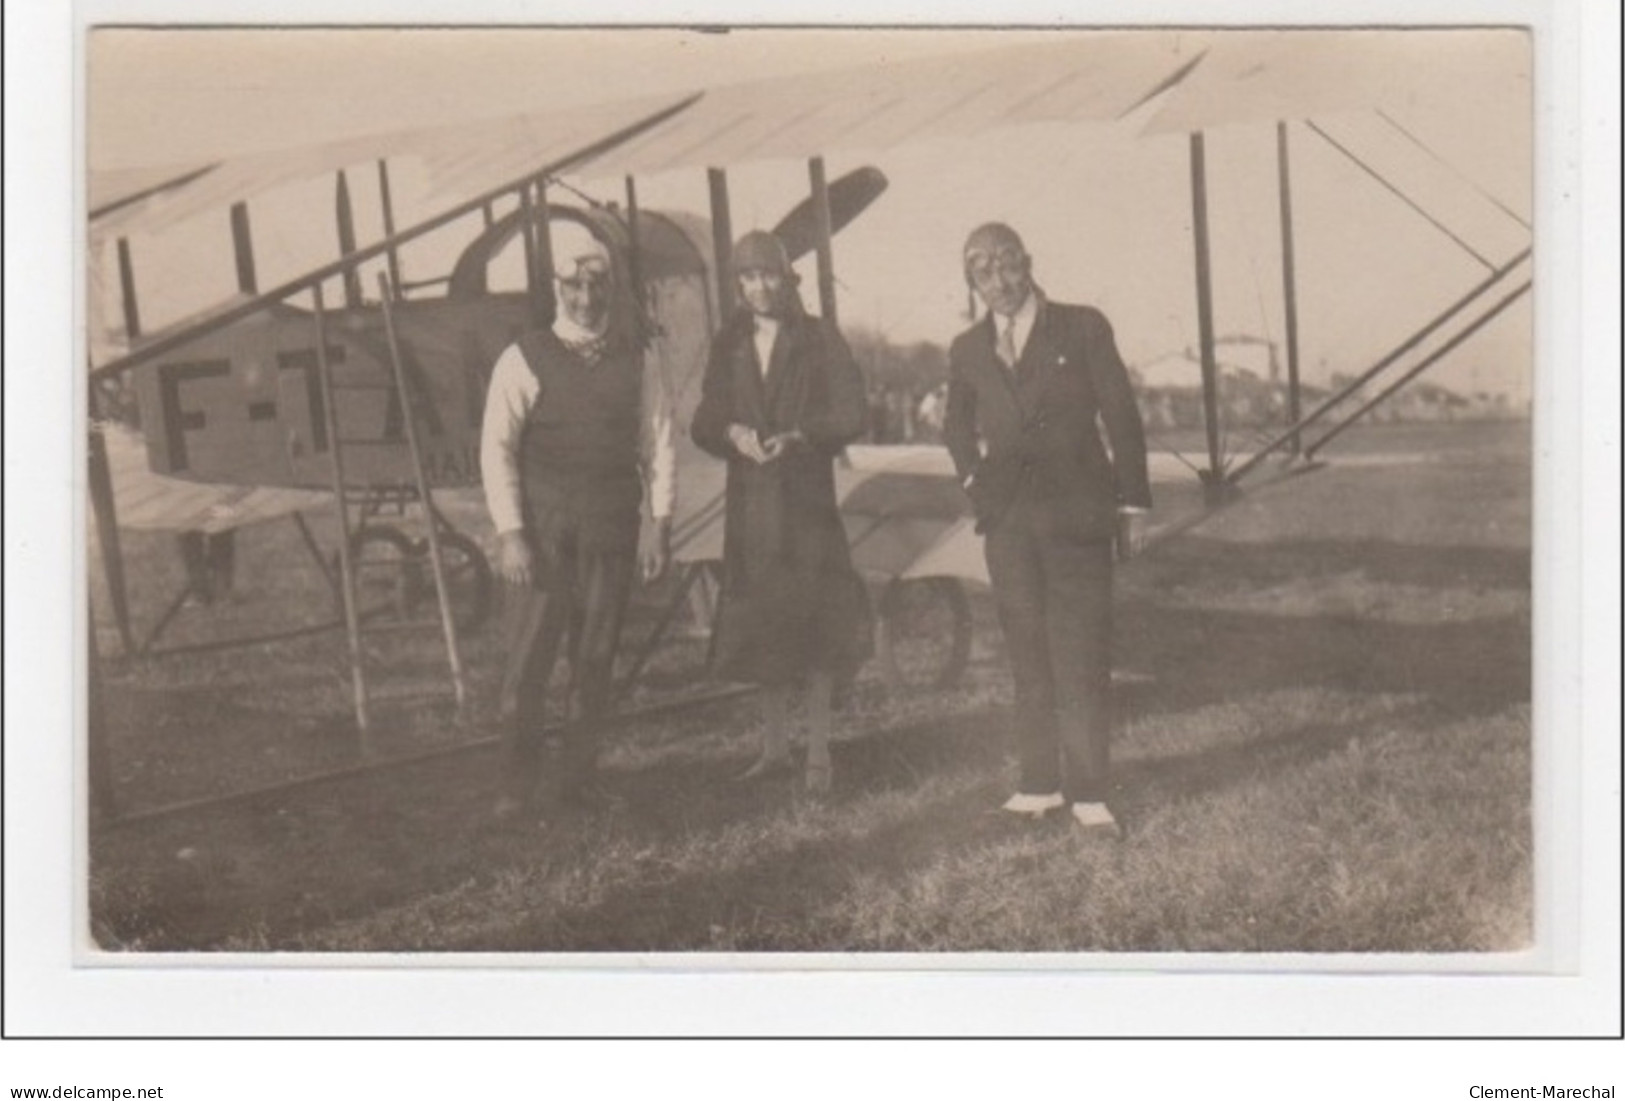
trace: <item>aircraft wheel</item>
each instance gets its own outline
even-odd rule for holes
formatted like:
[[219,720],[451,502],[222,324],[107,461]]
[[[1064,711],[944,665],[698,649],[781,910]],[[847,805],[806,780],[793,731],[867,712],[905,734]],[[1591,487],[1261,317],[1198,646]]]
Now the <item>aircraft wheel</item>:
[[948,689],[958,684],[968,663],[971,643],[972,620],[968,597],[959,580],[945,577],[892,580],[883,593],[879,605],[878,652],[886,678],[895,689],[914,688]]
[[[443,530],[439,537],[443,566],[450,596],[454,621],[460,631],[474,631],[485,622],[491,611],[493,576],[488,560],[477,542],[457,531]],[[427,539],[416,541],[412,547],[419,563],[421,591],[419,596],[433,604],[436,600]]]
[[[389,525],[376,525],[360,528],[350,538],[351,562],[355,575],[358,614],[363,621],[385,615],[407,618],[416,600],[418,569],[412,542],[404,533]],[[335,578],[339,576],[339,560],[335,552],[332,565]]]

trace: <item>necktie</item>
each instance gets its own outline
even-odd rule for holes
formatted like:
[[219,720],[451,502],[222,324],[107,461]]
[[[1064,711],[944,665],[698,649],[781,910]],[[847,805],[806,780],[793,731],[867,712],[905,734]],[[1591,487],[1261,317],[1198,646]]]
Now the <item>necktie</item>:
[[1014,333],[1015,319],[1012,317],[1003,323],[999,330],[997,344],[997,354],[1008,368],[1013,368],[1017,361],[1017,352]]

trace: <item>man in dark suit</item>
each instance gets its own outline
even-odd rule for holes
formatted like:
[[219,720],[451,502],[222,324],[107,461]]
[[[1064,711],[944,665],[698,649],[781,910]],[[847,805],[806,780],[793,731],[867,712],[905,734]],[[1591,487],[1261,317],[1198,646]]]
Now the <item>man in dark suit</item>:
[[967,282],[988,307],[988,315],[953,341],[944,437],[975,511],[1014,677],[1020,780],[1004,810],[1037,817],[1069,805],[1075,822],[1089,831],[1117,837],[1119,828],[1107,804],[1110,729],[1111,591],[1114,553],[1127,559],[1143,548],[1145,515],[1151,504],[1143,428],[1130,383],[1107,320],[1097,309],[1048,301],[1032,280],[1031,259],[1014,229],[992,222],[970,233],[963,254]]

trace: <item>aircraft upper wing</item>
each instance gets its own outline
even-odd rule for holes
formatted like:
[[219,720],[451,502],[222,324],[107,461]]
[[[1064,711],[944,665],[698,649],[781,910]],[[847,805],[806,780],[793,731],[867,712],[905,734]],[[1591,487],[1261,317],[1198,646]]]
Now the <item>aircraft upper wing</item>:
[[1523,31],[1509,30],[1491,40],[1484,35],[1417,28],[1403,31],[1350,29],[1208,32],[1197,39],[1206,55],[1201,65],[1160,100],[1156,112],[1145,127],[1147,133],[1188,132],[1253,122],[1269,122],[1388,108],[1403,111],[1408,103],[1473,103],[1505,90],[1485,83],[1501,80],[1482,64],[1485,48],[1522,47]]
[[[711,87],[690,107],[570,170],[590,179],[847,151],[876,151],[919,140],[971,135],[1023,123],[1114,120],[1157,100],[1147,132],[1179,132],[1225,125],[1473,97],[1481,38],[1444,31],[1336,30],[1055,33],[1054,40]],[[209,208],[223,207],[284,183],[400,155],[423,159],[434,198],[451,202],[516,179],[684,98],[674,95],[381,134],[220,161],[90,176],[91,233],[101,237],[157,230]]]
[[[1149,37],[1130,33],[1057,34],[1055,41],[944,55],[882,66],[842,69],[713,87],[685,111],[575,170],[588,178],[721,165],[779,157],[803,158],[836,149],[885,149],[907,141],[979,133],[996,127],[1030,122],[1116,119],[1183,78],[1200,58],[1185,35]],[[288,182],[395,157],[420,157],[427,164],[434,198],[449,201],[488,190],[684,99],[670,95],[428,128],[408,129],[196,164],[91,173],[89,209],[92,236],[103,238],[160,230],[205,210],[222,208]]]
[[90,231],[94,240],[161,230],[204,211],[224,208],[285,183],[320,176],[355,166],[369,167],[383,158],[422,157],[437,165],[457,164],[476,170],[511,141],[524,151],[519,155],[500,158],[510,176],[491,176],[493,186],[570,157],[577,151],[681,103],[685,96],[672,95],[623,101],[584,108],[444,126],[403,130],[231,158],[207,166],[191,165],[91,174],[89,189]]
[[[695,106],[574,170],[586,179],[646,174],[680,168],[720,167],[755,160],[808,157],[838,150],[876,151],[919,140],[981,133],[1003,126],[1055,121],[1105,121],[1119,118],[1185,77],[1201,57],[1189,35],[1146,36],[1127,32],[1057,33],[1054,41],[933,56],[889,65],[831,70],[708,88]],[[462,141],[440,147],[427,157],[432,192],[447,197],[486,188],[537,157],[517,125],[503,143],[472,131]]]
[[88,215],[92,222],[135,204],[139,203],[190,183],[217,167],[218,162],[189,166],[167,166],[89,172],[87,197]]

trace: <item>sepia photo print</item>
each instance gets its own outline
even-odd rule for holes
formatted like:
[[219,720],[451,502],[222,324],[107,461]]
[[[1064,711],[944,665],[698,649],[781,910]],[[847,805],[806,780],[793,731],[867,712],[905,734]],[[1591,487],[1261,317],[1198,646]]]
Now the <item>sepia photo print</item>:
[[735,967],[770,960],[1106,966],[1127,958],[1284,967],[1520,968],[1542,944],[1534,634],[1535,418],[1543,388],[1536,333],[1536,50],[1528,27],[1179,27],[1024,29],[99,26],[84,34],[83,254],[87,461],[84,950],[98,960],[377,953],[610,963],[630,952]]

